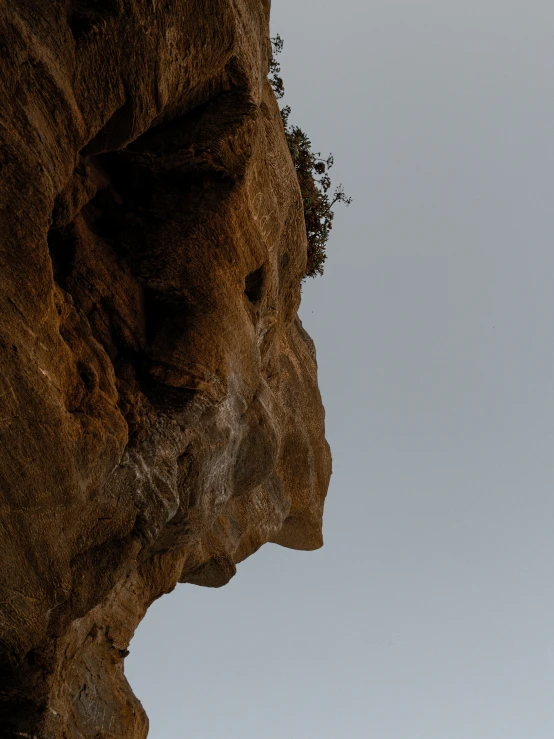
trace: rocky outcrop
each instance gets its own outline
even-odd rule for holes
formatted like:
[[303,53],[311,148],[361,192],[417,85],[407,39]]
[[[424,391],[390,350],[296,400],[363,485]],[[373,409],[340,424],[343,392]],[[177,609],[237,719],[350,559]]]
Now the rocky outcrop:
[[131,635],[152,601],[182,582],[219,588],[234,575],[236,564],[270,541],[301,550],[321,547],[321,518],[331,468],[312,343],[296,316],[306,259],[306,241],[300,193],[267,73],[270,55],[268,0],[12,0],[0,5],[0,314],[0,736],[70,738],[146,737],[148,720],[124,678],[123,665]]

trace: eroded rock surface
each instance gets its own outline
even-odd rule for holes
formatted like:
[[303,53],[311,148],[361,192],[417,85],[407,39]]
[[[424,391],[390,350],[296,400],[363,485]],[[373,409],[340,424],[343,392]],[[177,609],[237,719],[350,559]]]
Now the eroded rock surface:
[[12,0],[0,4],[0,564],[0,735],[56,739],[146,737],[148,720],[124,678],[123,661],[134,630],[151,602],[180,582],[219,587],[234,575],[236,564],[270,541],[302,550],[321,546],[321,518],[331,468],[312,343],[296,317],[307,251],[301,199],[275,99],[266,78],[270,54],[268,1],[258,0]]

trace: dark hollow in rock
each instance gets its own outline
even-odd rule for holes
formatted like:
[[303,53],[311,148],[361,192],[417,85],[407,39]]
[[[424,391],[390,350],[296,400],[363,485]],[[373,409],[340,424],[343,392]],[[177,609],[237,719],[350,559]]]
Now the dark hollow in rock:
[[263,294],[264,280],[264,268],[262,266],[248,275],[245,280],[245,293],[249,301],[255,305],[261,300]]

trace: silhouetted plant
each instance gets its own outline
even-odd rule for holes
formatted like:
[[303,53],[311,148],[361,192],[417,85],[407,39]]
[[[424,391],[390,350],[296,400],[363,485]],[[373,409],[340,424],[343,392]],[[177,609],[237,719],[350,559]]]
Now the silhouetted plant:
[[283,81],[280,75],[280,65],[275,58],[277,54],[281,53],[283,46],[283,40],[278,34],[275,37],[271,39],[273,52],[272,57],[270,62],[269,77],[271,84],[277,99],[281,99],[284,94],[284,86]]
[[[338,203],[343,203],[348,206],[352,201],[351,197],[346,196],[342,184],[338,185],[330,196],[331,183],[329,172],[334,162],[332,154],[323,159],[321,153],[312,151],[311,141],[301,128],[289,124],[290,106],[284,106],[281,110],[281,115],[288,145],[296,171],[302,196],[308,246],[307,265],[304,277],[313,277],[323,274],[327,243],[332,226],[334,215],[333,207]],[[271,39],[273,50],[269,73],[269,79],[277,99],[284,97],[284,85],[280,73],[280,66],[275,57],[283,50],[283,39],[278,35]]]

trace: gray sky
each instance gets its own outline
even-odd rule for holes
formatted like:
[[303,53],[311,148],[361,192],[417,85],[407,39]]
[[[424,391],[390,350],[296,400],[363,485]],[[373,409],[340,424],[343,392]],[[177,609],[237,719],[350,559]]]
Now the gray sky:
[[125,671],[151,718],[151,739],[547,739],[554,737],[554,453],[554,289],[554,4],[535,0],[333,0],[273,0],[272,30],[286,40],[281,62],[292,122],[304,127],[318,149],[335,154],[335,179],[343,182],[356,204],[337,213],[325,276],[306,285],[301,316],[316,342],[334,471],[326,508],[323,549],[309,554],[268,545],[240,566],[237,577],[219,591],[183,586],[153,605],[132,644]]

